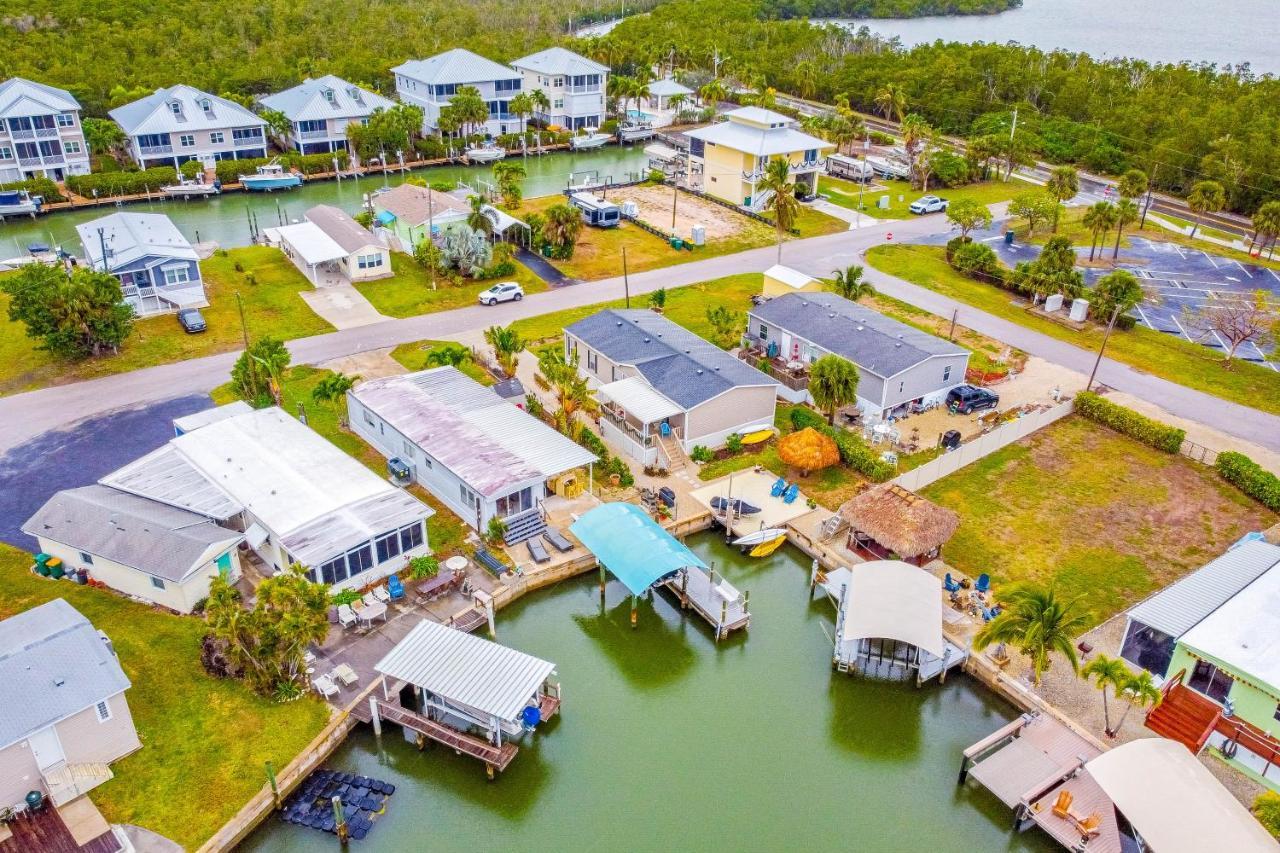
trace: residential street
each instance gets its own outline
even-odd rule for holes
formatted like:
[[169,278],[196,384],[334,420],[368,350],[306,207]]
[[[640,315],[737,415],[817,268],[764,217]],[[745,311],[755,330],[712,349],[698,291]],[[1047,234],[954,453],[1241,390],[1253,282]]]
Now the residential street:
[[[96,415],[208,391],[226,381],[237,354],[233,352],[0,398],[0,454],[45,433]],[[623,297],[624,287],[621,277],[555,289],[526,297],[525,301],[486,308],[477,306],[362,326],[294,341],[288,345],[298,363],[315,363],[371,349],[505,324],[519,318]],[[1180,415],[1274,450],[1280,450],[1280,418],[1216,398],[1105,360],[1099,370],[1099,381]],[[868,267],[867,276],[882,292],[947,318],[957,309],[959,323],[1045,359],[1087,374],[1095,354],[979,311]],[[891,238],[897,243],[947,231],[945,217],[935,216],[883,223],[856,230],[784,244],[782,262],[815,276],[829,276],[833,269],[864,262],[862,252]],[[777,248],[769,247],[630,275],[630,291],[633,296],[665,287],[675,287],[738,273],[764,271],[777,260]]]

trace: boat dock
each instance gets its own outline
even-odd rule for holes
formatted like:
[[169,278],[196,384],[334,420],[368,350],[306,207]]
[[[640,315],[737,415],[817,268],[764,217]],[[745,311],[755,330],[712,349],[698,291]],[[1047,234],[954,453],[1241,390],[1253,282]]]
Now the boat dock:
[[694,566],[680,570],[676,575],[663,580],[663,586],[675,593],[683,609],[692,609],[712,626],[717,641],[736,630],[748,628],[750,624],[749,593],[740,593],[723,578],[717,581],[714,569],[704,572]]
[[490,771],[505,771],[518,752],[518,747],[509,741],[498,746],[428,718],[383,699],[371,697],[370,703],[358,705],[352,709],[352,717],[370,724],[374,721],[373,707],[377,709],[378,719],[395,723],[419,735],[419,748],[425,745],[422,739],[430,740],[452,748],[456,753],[467,755],[485,762]]

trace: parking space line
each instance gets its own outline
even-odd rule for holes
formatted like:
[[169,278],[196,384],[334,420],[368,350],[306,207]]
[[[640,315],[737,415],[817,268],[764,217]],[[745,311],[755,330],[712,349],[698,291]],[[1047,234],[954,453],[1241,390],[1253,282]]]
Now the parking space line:
[[1280,283],[1280,274],[1277,274],[1275,270],[1267,268],[1267,272],[1268,272]]
[[1208,260],[1215,270],[1218,269],[1218,265],[1211,255],[1207,252],[1201,251],[1200,253]]

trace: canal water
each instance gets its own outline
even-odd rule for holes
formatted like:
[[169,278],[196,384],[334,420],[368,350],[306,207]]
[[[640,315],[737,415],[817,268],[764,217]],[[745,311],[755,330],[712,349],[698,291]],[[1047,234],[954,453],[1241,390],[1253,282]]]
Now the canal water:
[[[663,592],[641,606],[638,629],[629,628],[629,603],[620,584],[612,580],[602,608],[594,573],[532,594],[498,614],[498,641],[555,662],[565,697],[562,713],[522,749],[509,769],[491,784],[479,763],[436,745],[419,754],[391,724],[384,729],[382,752],[363,725],[332,758],[328,766],[393,782],[397,787],[387,813],[355,848],[368,853],[415,851],[540,850],[710,851],[829,850],[896,852],[1051,851],[1052,843],[1034,831],[1011,836],[1012,813],[982,789],[955,785],[962,750],[1015,716],[1015,711],[963,674],[923,687],[878,683],[832,673],[828,638],[835,610],[822,599],[806,605],[808,560],[791,547],[763,560],[745,559],[714,533],[691,536],[689,546],[751,595],[752,627],[717,646],[698,617],[683,614]],[[254,853],[297,853],[337,849],[333,836],[269,819],[240,849]]]
[[[230,193],[212,198],[131,203],[123,208],[130,211],[167,213],[190,241],[215,241],[225,247],[249,245],[249,210],[256,214],[258,224],[264,228],[302,217],[307,209],[317,204],[333,204],[352,212],[361,207],[364,195],[386,185],[399,185],[407,176],[394,171],[387,176],[371,175],[357,179],[309,182],[291,191],[271,193]],[[582,173],[593,171],[602,179],[627,180],[630,174],[643,172],[648,161],[641,146],[610,146],[586,152],[559,152],[523,158],[528,174],[522,186],[526,197],[550,195],[564,190],[572,172],[581,180]],[[25,254],[28,245],[36,241],[59,246],[78,256],[83,253],[74,227],[112,212],[117,208],[105,205],[96,207],[52,212],[34,220],[23,218],[0,223],[0,259]],[[492,181],[492,167],[440,166],[410,172],[433,182],[465,181],[475,188],[478,181]]]

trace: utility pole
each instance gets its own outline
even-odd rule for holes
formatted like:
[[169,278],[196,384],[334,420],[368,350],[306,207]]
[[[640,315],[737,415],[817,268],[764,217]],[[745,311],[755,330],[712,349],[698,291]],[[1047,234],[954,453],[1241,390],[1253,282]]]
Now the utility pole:
[[108,271],[108,266],[107,251],[105,239],[105,230],[103,227],[99,227],[97,231],[100,241],[100,246],[102,257],[102,269],[105,273]]
[[953,315],[951,319],[950,328],[948,336],[948,340],[955,342],[954,341],[954,332],[958,316],[958,308],[953,309]]
[[1087,391],[1091,390],[1098,369],[1107,343],[1118,317],[1119,311],[1119,304],[1114,308],[1103,338],[1097,357],[1085,389]]
[[678,188],[673,179],[672,189],[673,189],[672,227],[672,237],[676,237],[676,220],[677,212]]
[[428,202],[428,226],[426,238],[430,247],[429,268],[431,284],[433,292],[437,289],[434,253],[433,226],[433,204],[434,190],[427,188]]
[[1145,228],[1145,221],[1153,200],[1153,187],[1159,164],[1158,162],[1153,162],[1151,175],[1148,181],[1148,187],[1142,213],[1139,229]]
[[241,293],[237,290],[236,295],[237,304],[242,327],[242,336],[245,349],[247,350],[249,346],[249,341],[242,297]]
[[629,284],[627,262],[626,249],[625,244],[622,248],[622,256],[624,284],[625,307],[630,310]]

